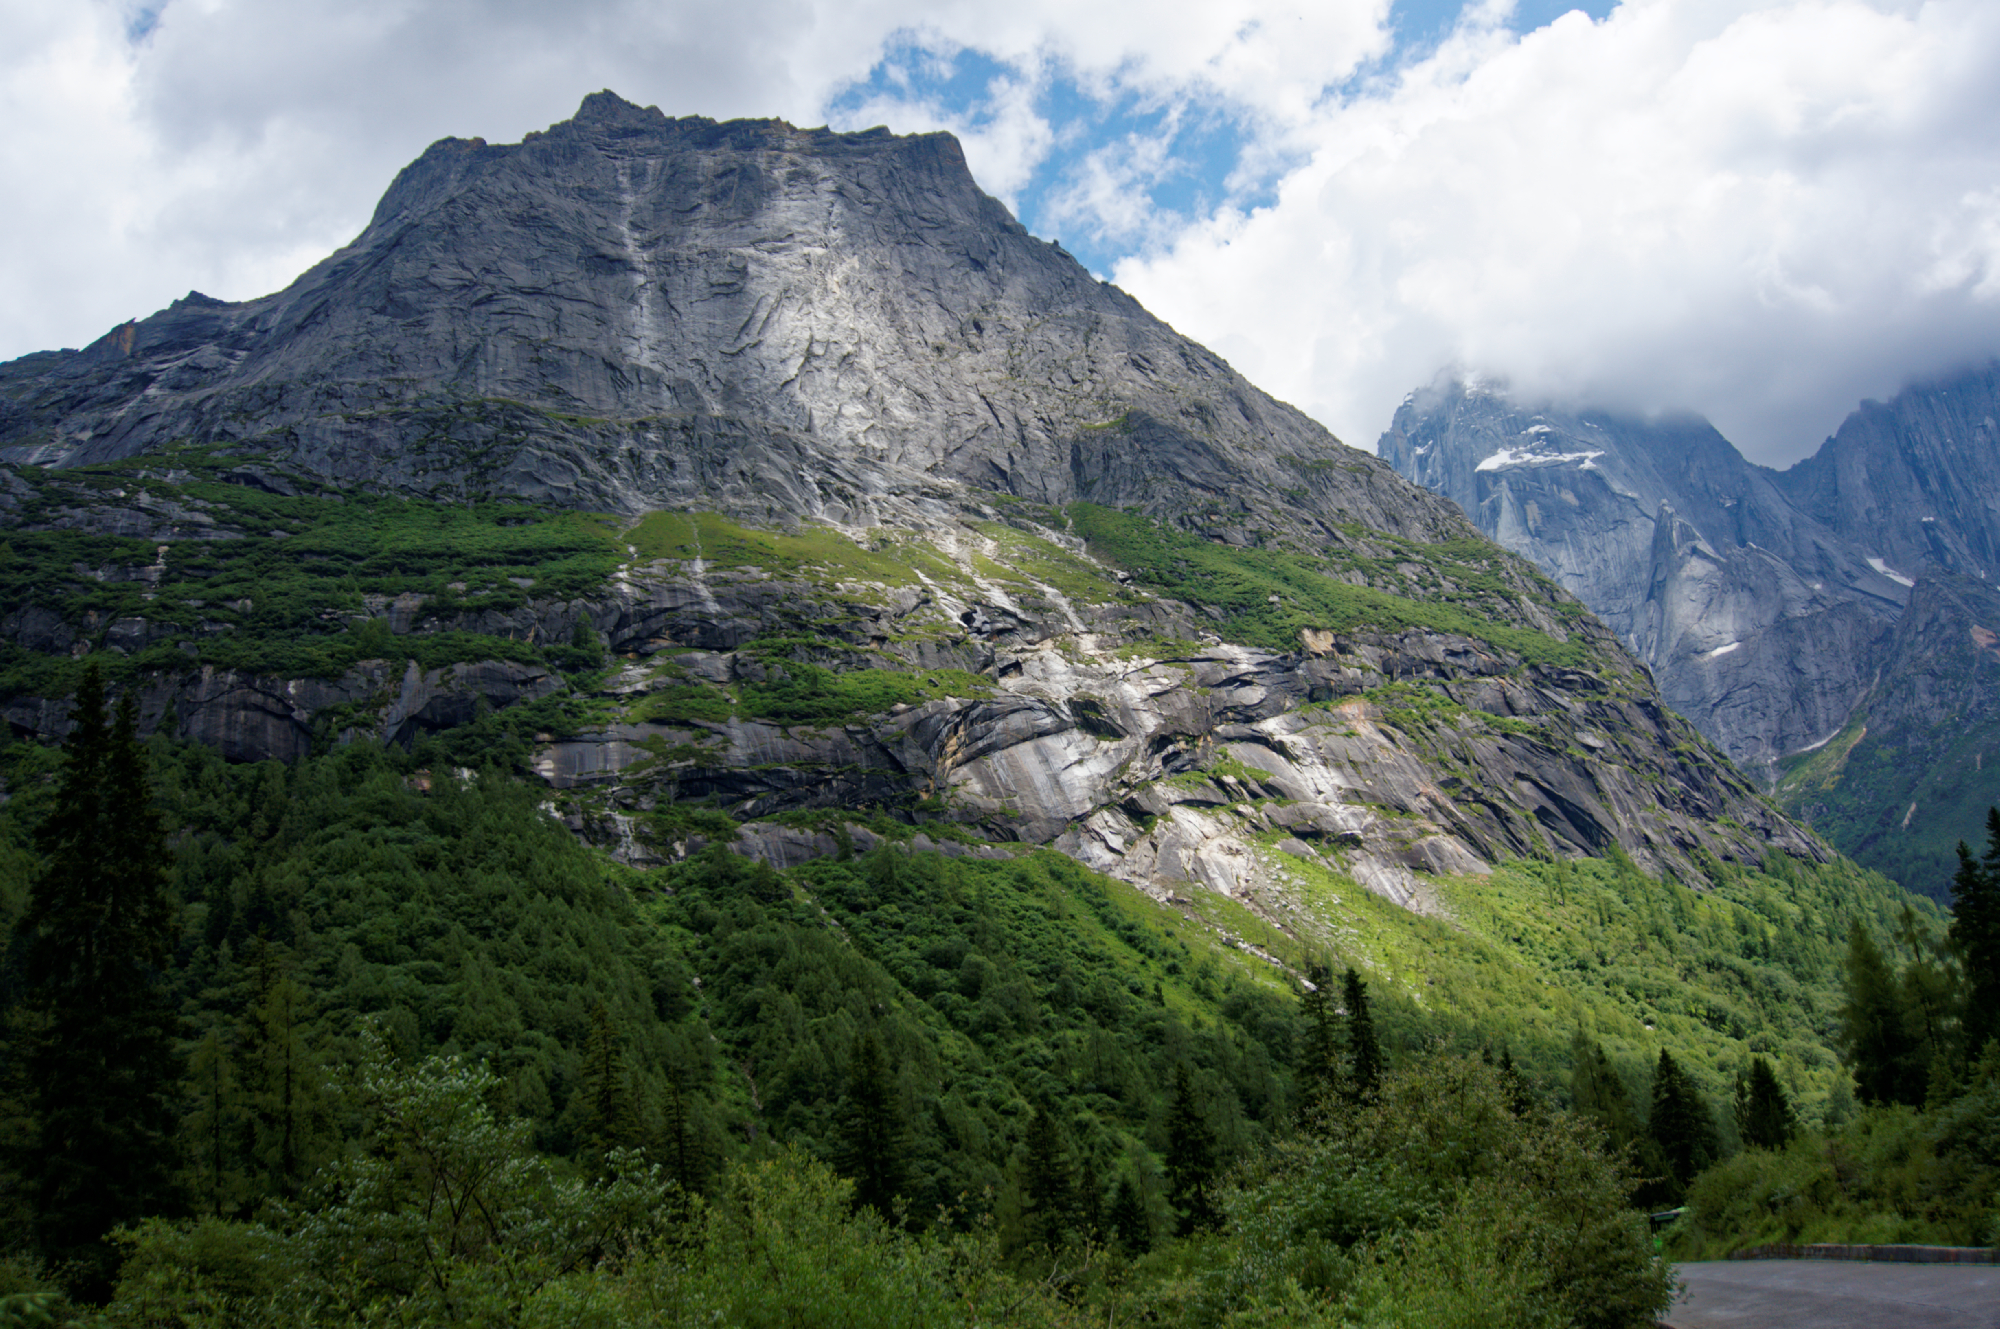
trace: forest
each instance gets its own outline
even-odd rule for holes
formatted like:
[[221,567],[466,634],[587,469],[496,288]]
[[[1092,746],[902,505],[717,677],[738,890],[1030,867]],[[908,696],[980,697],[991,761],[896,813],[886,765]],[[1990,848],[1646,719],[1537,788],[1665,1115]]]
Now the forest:
[[[578,841],[505,766],[460,767],[464,739],[336,746],[292,764],[229,765],[203,746],[138,735],[135,715],[86,667],[65,747],[0,746],[0,908],[4,910],[0,1324],[726,1324],[1643,1325],[1667,1304],[1673,1255],[1800,1237],[1995,1242],[2000,1056],[1991,1047],[2000,820],[1985,857],[1963,859],[1949,928],[1919,904],[1895,915],[1843,865],[1721,869],[1703,891],[1652,879],[1619,859],[1511,864],[1448,925],[1362,904],[1339,949],[1245,945],[1048,850],[952,855],[895,837],[782,873],[713,845],[643,872]],[[654,816],[660,836],[719,835],[719,813],[667,806]],[[1656,1238],[1647,1211],[1680,1211]]]

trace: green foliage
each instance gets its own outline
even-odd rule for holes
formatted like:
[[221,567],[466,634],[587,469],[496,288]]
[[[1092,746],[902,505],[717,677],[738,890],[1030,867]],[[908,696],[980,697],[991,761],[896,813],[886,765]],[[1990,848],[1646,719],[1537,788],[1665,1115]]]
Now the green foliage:
[[2000,1037],[2000,808],[1989,808],[1987,818],[1987,846],[1982,859],[1975,861],[1963,841],[1958,846],[1959,867],[1952,884],[1953,919],[1948,937],[1962,964],[1964,976],[1963,1042],[1966,1052],[1977,1054],[1993,1037]]
[[1747,1075],[1739,1080],[1735,1108],[1735,1117],[1739,1135],[1745,1145],[1762,1149],[1781,1149],[1799,1132],[1799,1125],[1791,1104],[1768,1061],[1762,1057],[1754,1057]]
[[13,1168],[25,1181],[34,1205],[36,1246],[49,1265],[63,1267],[71,1292],[93,1298],[107,1289],[113,1260],[103,1241],[114,1226],[178,1208],[171,1143],[175,1122],[176,1024],[163,969],[176,939],[177,907],[168,890],[166,829],[152,802],[146,753],[136,739],[136,708],[129,692],[107,727],[101,674],[88,665],[83,672],[54,806],[35,834],[43,859],[18,929],[23,1000],[13,1013],[8,1041],[25,1081],[32,1134],[7,1142]]
[[1841,1008],[1838,1041],[1843,1056],[1853,1068],[1857,1095],[1864,1104],[1922,1104],[1929,1073],[1926,1050],[1910,1028],[1910,1014],[1892,968],[1866,929],[1857,919],[1851,928],[1844,967],[1846,999]]
[[1665,1307],[1672,1291],[1669,1272],[1649,1251],[1643,1220],[1626,1206],[1631,1179],[1603,1150],[1600,1134],[1574,1117],[1539,1107],[1517,1114],[1505,1076],[1473,1057],[1436,1056],[1385,1075],[1376,1099],[1334,1115],[1325,1134],[1292,1138],[1269,1151],[1225,1194],[1226,1240],[1209,1249],[1195,1298],[1193,1322],[1246,1324],[1642,1326]]
[[1712,1108],[1681,1070],[1668,1051],[1662,1049],[1654,1074],[1647,1132],[1665,1171],[1657,1201],[1669,1204],[1679,1198],[1686,1185],[1721,1154]]
[[2000,1053],[1977,1066],[1967,1091],[1947,1104],[1921,1110],[1902,1105],[1867,1109],[1836,1130],[1802,1133],[1782,1150],[1748,1150],[1708,1170],[1689,1188],[1687,1227],[1676,1248],[1682,1259],[1717,1258],[1734,1249],[1774,1242],[1891,1244],[2000,1245]]
[[1343,1087],[1348,1097],[1358,1102],[1368,1101],[1377,1091],[1386,1064],[1376,1036],[1366,994],[1366,987],[1357,970],[1350,966],[1344,971],[1342,979],[1346,1052],[1346,1073]]
[[[368,618],[364,598],[422,594],[426,612],[448,615],[505,612],[536,598],[569,599],[600,590],[623,559],[615,530],[601,517],[508,503],[448,504],[363,494],[283,496],[196,476],[176,483],[150,476],[141,481],[112,467],[71,471],[37,481],[42,494],[23,508],[0,556],[0,601],[51,610],[87,643],[114,620],[144,620],[165,640],[115,665],[119,669],[182,670],[205,664],[287,677],[331,677],[368,658],[417,659],[426,670],[475,660],[544,661],[540,648],[504,637],[449,631],[393,638],[380,618]],[[201,512],[215,537],[155,543],[39,525],[79,502],[76,485],[109,499],[111,480],[142,489],[151,501],[176,503]],[[63,696],[75,685],[76,663],[8,646],[0,656],[0,689],[12,694]],[[576,641],[556,649],[558,667],[583,668],[590,648]]]
[[[1141,583],[1162,593],[1219,610],[1229,639],[1279,652],[1298,650],[1301,630],[1420,629],[1456,634],[1484,641],[1532,665],[1587,666],[1593,662],[1587,648],[1490,616],[1510,609],[1511,598],[1498,583],[1479,582],[1463,592],[1458,604],[1446,593],[1419,599],[1334,579],[1338,569],[1322,558],[1273,550],[1238,548],[1189,535],[1135,514],[1079,502],[1066,509],[1075,530],[1088,541],[1093,554],[1132,573]],[[1411,557],[1442,565],[1459,565],[1468,584],[1484,575],[1462,560],[1477,559],[1481,566],[1495,554],[1489,546],[1413,546]]]

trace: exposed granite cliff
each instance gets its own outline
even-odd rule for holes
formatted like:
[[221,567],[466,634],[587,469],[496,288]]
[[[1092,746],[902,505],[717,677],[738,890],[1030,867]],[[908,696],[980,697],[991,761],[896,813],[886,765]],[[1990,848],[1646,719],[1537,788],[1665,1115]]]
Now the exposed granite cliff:
[[[784,860],[828,847],[779,813],[873,809],[976,841],[1049,843],[1166,896],[1188,883],[1281,905],[1286,856],[1315,856],[1371,889],[1421,908],[1427,875],[1477,872],[1505,855],[1628,852],[1645,867],[1701,881],[1708,861],[1823,854],[1672,712],[1618,640],[1561,589],[1483,539],[1456,508],[1325,433],[1023,229],[975,186],[949,136],[837,135],[770,122],[675,121],[599,93],[572,120],[514,146],[445,140],[398,177],[364,235],[277,295],[232,306],[194,296],[83,349],[0,365],[0,507],[20,555],[48,562],[0,611],[10,667],[5,716],[23,733],[60,733],[66,662],[101,651],[159,720],[245,759],[288,756],[343,735],[409,741],[506,713],[551,716],[529,762],[576,825],[634,855],[683,852],[716,828],[668,834],[663,808],[721,809],[740,823],[739,848]],[[547,527],[560,575],[500,553],[459,555],[437,531],[495,550],[524,526]]]
[[[2000,367],[1991,366],[1864,404],[1814,456],[1781,473],[1748,463],[1705,422],[1690,417],[1648,420],[1523,405],[1496,391],[1443,383],[1406,401],[1379,448],[1399,472],[1457,501],[1493,539],[1536,562],[1599,613],[1655,672],[1666,700],[1739,761],[1772,782],[1861,860],[1935,893],[1941,823],[1925,824],[1925,805],[1946,819],[2000,798],[2000,780],[1974,764],[1961,796],[1926,799],[1919,792],[1937,776],[1922,754],[1959,745],[1967,717],[1985,712],[1978,677],[1947,663],[1960,649],[1930,658],[1929,646],[1972,640],[1995,615],[1974,616],[1980,581],[2000,572]],[[1833,795],[1825,753],[1850,753],[1864,724],[1873,735],[1862,757],[1888,742],[1898,761]],[[1938,697],[1942,686],[1952,705],[1913,705],[1911,697]],[[1811,777],[1784,770],[1810,761]],[[1977,815],[1950,835],[1975,832]]]

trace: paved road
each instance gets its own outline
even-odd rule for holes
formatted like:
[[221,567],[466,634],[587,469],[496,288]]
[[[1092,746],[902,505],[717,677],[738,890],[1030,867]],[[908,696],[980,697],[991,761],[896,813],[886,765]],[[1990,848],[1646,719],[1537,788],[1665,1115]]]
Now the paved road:
[[1837,1261],[1769,1260],[1690,1263],[1678,1266],[1687,1290],[1663,1319],[1674,1329],[2000,1329],[2000,1265],[1930,1265]]

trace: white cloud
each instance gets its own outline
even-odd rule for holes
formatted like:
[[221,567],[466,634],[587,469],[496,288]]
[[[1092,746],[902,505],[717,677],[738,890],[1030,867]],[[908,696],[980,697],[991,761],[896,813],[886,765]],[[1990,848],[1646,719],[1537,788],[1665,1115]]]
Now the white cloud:
[[[447,133],[505,141],[570,115],[582,93],[604,86],[672,113],[820,120],[959,132],[982,184],[1005,198],[1040,186],[1051,218],[1139,250],[1115,275],[1151,308],[1366,447],[1402,396],[1447,363],[1605,405],[1701,409],[1750,450],[1772,460],[1808,451],[1860,396],[1892,393],[1906,378],[2000,352],[2000,8],[1985,0],[1628,0],[1602,23],[1574,13],[1520,40],[1502,26],[1511,0],[1489,0],[1420,63],[1388,64],[1388,0],[1281,6],[1274,0],[1115,0],[1082,6],[1050,0],[571,0],[169,0],[149,37],[128,41],[136,0],[0,0],[0,169],[14,186],[0,220],[0,356],[85,341],[194,287],[231,299],[269,291],[357,231],[395,170]],[[1147,190],[1181,171],[1163,137],[1181,115],[1229,115],[1246,144],[1233,188],[1274,168],[1280,181],[1270,207],[1185,220],[1150,205]],[[976,49],[998,68],[971,106],[890,79],[857,105],[851,92],[885,56],[914,42],[939,63]],[[1164,111],[1152,129],[1062,123],[1048,108],[1053,81]],[[1078,133],[1095,134],[1073,172],[1050,189],[1051,163]]]
[[86,341],[195,287],[227,299],[273,290],[358,231],[393,174],[436,138],[454,134],[506,141],[571,115],[583,94],[604,87],[672,114],[778,117],[821,124],[836,94],[869,74],[891,40],[916,31],[945,53],[973,45],[1010,68],[975,116],[914,97],[875,107],[900,130],[955,128],[986,187],[1006,195],[1025,183],[1059,133],[1034,108],[1038,80],[1055,67],[1096,86],[1202,89],[1268,115],[1287,114],[1383,45],[1384,0],[1313,4],[1304,18],[1269,0],[1126,0],[1077,7],[1058,0],[732,0],[567,0],[168,0],[143,42],[126,40],[141,0],[0,0],[0,165],[15,201],[0,214],[0,357]]
[[1330,105],[1294,133],[1310,143],[1310,161],[1285,180],[1274,205],[1247,215],[1228,211],[1184,233],[1170,252],[1120,263],[1116,278],[1150,307],[1362,446],[1370,446],[1402,395],[1448,363],[1508,379],[1518,391],[1638,409],[1697,408],[1757,459],[1784,462],[1812,450],[1862,395],[1887,396],[1910,378],[2000,353],[2000,93],[2000,7],[1963,0],[1872,4],[1846,0],[1760,5],[1704,0],[1629,0],[1599,24],[1576,12],[1520,40],[1494,28],[1468,28],[1391,81]]

